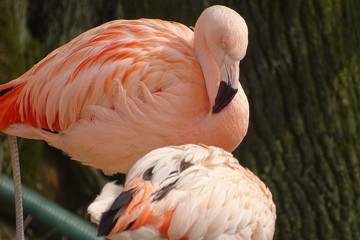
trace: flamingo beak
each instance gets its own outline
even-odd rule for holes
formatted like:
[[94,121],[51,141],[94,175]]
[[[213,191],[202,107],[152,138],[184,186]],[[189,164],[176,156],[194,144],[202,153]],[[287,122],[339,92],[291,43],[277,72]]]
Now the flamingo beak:
[[218,113],[230,103],[234,97],[238,90],[239,80],[239,62],[237,61],[232,61],[232,63],[228,64],[224,62],[222,66],[221,67],[221,81],[219,86],[217,95],[215,99],[215,102],[212,108],[212,113]]

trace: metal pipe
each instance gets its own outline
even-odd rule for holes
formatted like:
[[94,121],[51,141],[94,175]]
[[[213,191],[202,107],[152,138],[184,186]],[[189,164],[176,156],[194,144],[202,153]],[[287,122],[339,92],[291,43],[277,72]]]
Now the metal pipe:
[[[70,239],[74,239],[103,240],[103,237],[97,237],[97,229],[74,214],[47,199],[28,188],[22,185],[23,195],[23,201],[24,211],[32,216],[45,225],[49,227],[58,229],[62,234]],[[9,205],[13,205],[14,199],[14,188],[13,181],[6,176],[0,174],[0,203],[5,202]]]

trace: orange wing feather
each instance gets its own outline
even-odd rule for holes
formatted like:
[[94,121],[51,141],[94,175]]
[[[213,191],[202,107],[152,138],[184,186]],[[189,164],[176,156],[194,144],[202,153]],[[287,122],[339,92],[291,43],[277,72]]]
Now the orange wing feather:
[[[36,112],[32,106],[30,99],[27,103],[25,109],[27,115],[26,119],[22,119],[20,112],[20,104],[18,98],[22,91],[26,85],[24,84],[16,85],[12,87],[6,87],[6,84],[0,86],[4,89],[0,89],[0,103],[1,101],[0,108],[0,131],[6,128],[10,125],[16,123],[20,123],[20,122],[31,125],[37,127],[48,129],[50,128],[47,123],[46,117],[42,116],[40,119],[40,124],[38,120],[37,122]],[[59,120],[57,115],[55,119],[51,128],[58,132],[59,128]],[[7,92],[1,95],[1,91]]]
[[11,82],[3,85],[0,85],[0,120],[1,118],[0,125],[0,130],[1,130],[5,128],[9,125],[15,122],[19,122],[20,121],[19,110],[19,106],[16,102],[18,96],[22,90],[24,86],[25,85],[16,86],[12,86]]
[[[36,128],[43,128],[55,131],[61,131],[66,129],[72,124],[79,119],[82,110],[88,105],[103,105],[102,101],[116,78],[125,86],[128,82],[134,79],[128,77],[142,69],[143,64],[136,64],[150,59],[143,54],[154,48],[181,35],[190,38],[183,42],[188,42],[192,36],[191,31],[181,24],[158,20],[139,19],[141,20],[119,20],[107,23],[86,32],[51,53],[27,72],[15,80],[0,86],[0,131],[15,123],[22,123],[30,125]],[[138,81],[146,79],[142,76]],[[68,101],[69,97],[76,101]],[[96,92],[102,90],[102,95]]]
[[[140,228],[145,225],[151,225],[158,229],[162,237],[167,237],[167,233],[170,223],[171,217],[173,213],[173,210],[166,211],[162,215],[158,216],[153,216],[150,203],[152,192],[153,194],[154,189],[150,181],[145,181],[139,178],[136,178],[125,187],[123,192],[133,191],[133,195],[131,201],[123,206],[120,207],[115,215],[115,219],[112,220],[117,222],[115,224],[109,233],[107,233],[107,237],[110,237],[115,234],[127,230],[134,230]],[[104,228],[100,224],[99,229]]]

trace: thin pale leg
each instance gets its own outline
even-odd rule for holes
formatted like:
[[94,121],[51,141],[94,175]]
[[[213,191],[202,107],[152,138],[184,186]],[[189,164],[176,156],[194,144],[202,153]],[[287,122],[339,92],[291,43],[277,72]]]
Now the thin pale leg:
[[15,207],[16,219],[16,240],[24,240],[24,234],[23,213],[22,199],[21,180],[21,175],[20,171],[19,158],[17,142],[16,136],[8,135],[8,140],[11,156],[12,170],[13,174],[14,188]]

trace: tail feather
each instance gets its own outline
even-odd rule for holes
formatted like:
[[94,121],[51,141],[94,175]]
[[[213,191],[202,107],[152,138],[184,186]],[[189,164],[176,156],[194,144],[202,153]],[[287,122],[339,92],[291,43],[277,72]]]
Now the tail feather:
[[57,115],[53,122],[53,123],[49,128],[46,117],[47,116],[43,115],[39,116],[37,111],[33,107],[30,100],[24,103],[24,99],[20,97],[21,94],[27,83],[26,78],[21,78],[21,77],[17,79],[4,84],[0,86],[0,131],[2,131],[9,127],[10,125],[18,123],[23,123],[32,126],[36,128],[41,128],[49,131],[55,133],[60,130],[59,120]]
[[17,102],[18,97],[25,85],[26,84],[14,85],[13,81],[2,85],[0,85],[0,131],[1,131],[7,128],[11,124],[20,122],[20,118],[19,107],[18,100]]
[[4,95],[8,92],[9,92],[15,88],[17,86],[13,86],[11,87],[5,88],[1,90],[0,91],[0,97]]

